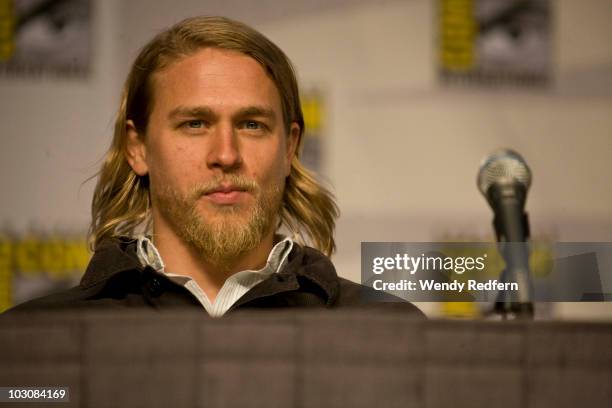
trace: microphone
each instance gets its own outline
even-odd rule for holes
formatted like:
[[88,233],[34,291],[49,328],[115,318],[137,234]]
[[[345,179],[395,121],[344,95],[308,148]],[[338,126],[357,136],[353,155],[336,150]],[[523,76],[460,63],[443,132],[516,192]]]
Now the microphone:
[[506,263],[506,268],[502,273],[501,282],[517,282],[520,290],[515,294],[500,292],[494,309],[506,316],[510,312],[522,317],[529,317],[533,315],[532,290],[529,269],[529,251],[525,243],[530,235],[528,217],[525,211],[525,204],[532,177],[530,168],[520,154],[510,149],[502,149],[491,154],[481,162],[477,180],[478,188],[484,196],[493,210],[494,214],[493,224],[503,257]]
[[508,149],[503,149],[493,153],[481,162],[477,181],[480,192],[484,195],[495,214],[494,225],[498,241],[515,242],[525,242],[529,237],[529,228],[527,215],[524,211],[527,192],[531,184],[531,172],[525,160],[515,151]]

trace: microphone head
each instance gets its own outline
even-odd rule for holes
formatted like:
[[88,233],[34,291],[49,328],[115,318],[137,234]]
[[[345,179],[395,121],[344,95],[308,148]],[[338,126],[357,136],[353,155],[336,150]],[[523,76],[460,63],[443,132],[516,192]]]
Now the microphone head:
[[524,159],[516,152],[510,149],[502,149],[493,153],[481,161],[477,179],[478,188],[483,195],[487,198],[487,191],[492,184],[499,183],[517,183],[523,186],[526,192],[529,188],[531,184],[531,171]]

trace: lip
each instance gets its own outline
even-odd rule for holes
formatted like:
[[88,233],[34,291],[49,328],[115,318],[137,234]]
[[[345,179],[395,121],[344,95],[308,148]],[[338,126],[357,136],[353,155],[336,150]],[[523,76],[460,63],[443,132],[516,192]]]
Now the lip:
[[218,192],[225,193],[229,193],[235,191],[244,192],[244,189],[242,189],[234,185],[230,184],[221,184],[220,186],[214,189],[210,192],[207,194],[218,193]]
[[236,187],[232,186],[222,186],[204,195],[207,199],[218,205],[230,205],[238,203],[243,200],[247,196],[247,192]]

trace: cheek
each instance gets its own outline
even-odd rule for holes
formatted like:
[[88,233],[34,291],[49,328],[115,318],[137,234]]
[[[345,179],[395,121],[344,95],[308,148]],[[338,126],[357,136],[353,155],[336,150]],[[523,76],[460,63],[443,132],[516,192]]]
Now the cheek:
[[264,148],[258,149],[257,153],[251,156],[251,162],[253,166],[253,176],[258,179],[267,184],[277,184],[285,179],[285,158],[281,147],[268,145]]
[[151,182],[154,188],[171,188],[184,192],[189,188],[193,181],[194,176],[200,173],[203,161],[197,157],[198,149],[181,144],[177,144],[170,146],[159,145],[153,148],[150,157],[150,172]]

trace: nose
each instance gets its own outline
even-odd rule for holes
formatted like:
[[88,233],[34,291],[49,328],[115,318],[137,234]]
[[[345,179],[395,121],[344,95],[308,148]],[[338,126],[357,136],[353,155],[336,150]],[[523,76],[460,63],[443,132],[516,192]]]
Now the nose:
[[240,167],[242,160],[238,138],[233,126],[220,124],[211,136],[211,140],[210,149],[207,156],[207,164],[209,168],[213,169],[217,168],[225,172],[234,170]]

